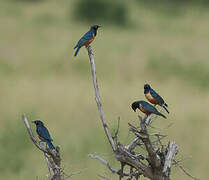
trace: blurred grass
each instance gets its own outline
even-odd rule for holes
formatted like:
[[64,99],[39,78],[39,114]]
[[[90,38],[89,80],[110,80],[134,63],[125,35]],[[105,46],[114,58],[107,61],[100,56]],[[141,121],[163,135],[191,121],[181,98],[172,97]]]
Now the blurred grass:
[[1,174],[10,173],[14,173],[14,174],[18,173],[25,168],[25,157],[27,154],[29,145],[29,141],[25,138],[24,128],[20,126],[20,124],[15,123],[12,125],[6,125],[0,135],[0,147],[1,145],[0,154],[1,163],[0,166],[0,170]]
[[201,90],[204,89],[208,90],[209,86],[209,68],[207,67],[203,64],[196,62],[192,62],[189,64],[183,64],[178,60],[174,58],[167,56],[162,56],[158,57],[154,56],[156,57],[151,57],[147,62],[147,67],[159,74],[161,78],[169,80],[169,77],[178,77],[186,82],[188,82],[195,86],[199,86]]
[[[25,112],[30,120],[39,119],[43,120],[50,131],[56,145],[61,145],[63,163],[66,167],[67,173],[88,167],[88,170],[81,174],[73,177],[75,179],[97,179],[97,173],[103,174],[116,179],[105,167],[95,160],[89,159],[87,154],[97,152],[105,155],[105,159],[109,160],[114,167],[118,167],[118,163],[112,160],[112,153],[104,134],[99,118],[95,102],[92,83],[86,49],[82,48],[77,58],[73,57],[73,48],[80,36],[89,29],[89,25],[74,21],[71,13],[74,9],[75,1],[60,0],[58,4],[55,0],[50,1],[46,0],[35,3],[29,3],[1,0],[0,5],[0,17],[1,21],[0,34],[0,93],[1,97],[0,106],[0,142],[1,146],[0,161],[1,172],[0,179],[14,179],[19,180],[35,178],[37,176],[43,179],[47,170],[42,154],[31,143],[20,117]],[[180,156],[189,157],[184,163],[190,172],[201,179],[208,179],[208,173],[209,159],[207,155],[208,143],[208,119],[209,95],[208,91],[209,23],[209,13],[206,7],[192,6],[185,6],[183,12],[177,16],[168,16],[164,13],[138,5],[135,1],[130,1],[127,5],[130,21],[135,24],[129,28],[117,27],[105,22],[99,31],[95,41],[92,45],[94,50],[99,84],[105,113],[112,130],[117,126],[117,116],[121,117],[120,141],[127,143],[132,135],[128,135],[127,121],[137,125],[136,114],[132,112],[130,106],[131,102],[137,99],[144,99],[143,90],[143,83],[150,83],[168,102],[170,112],[168,120],[159,119],[154,125],[163,128],[173,121],[174,125],[164,132],[169,133],[169,139],[177,142],[180,147]],[[177,169],[172,170],[172,179],[189,179]]]
[[142,6],[153,11],[158,13],[158,15],[162,15],[170,17],[169,18],[178,16],[182,16],[185,12],[186,9],[194,7],[199,7],[202,9],[206,8],[207,10],[209,6],[209,1],[207,0],[157,0],[159,1],[151,0],[135,0],[137,1],[139,6]]

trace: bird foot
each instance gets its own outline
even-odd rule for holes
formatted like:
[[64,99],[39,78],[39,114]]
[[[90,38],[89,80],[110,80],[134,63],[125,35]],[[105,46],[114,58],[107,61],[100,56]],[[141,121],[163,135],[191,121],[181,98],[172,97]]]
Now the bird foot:
[[39,141],[39,145],[42,147],[47,148],[44,144],[44,142],[43,141]]

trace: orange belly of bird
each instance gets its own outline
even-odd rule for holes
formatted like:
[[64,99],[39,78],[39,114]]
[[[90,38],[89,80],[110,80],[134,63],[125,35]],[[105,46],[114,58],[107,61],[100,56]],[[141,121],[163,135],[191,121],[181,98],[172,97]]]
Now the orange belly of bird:
[[151,113],[146,111],[142,106],[140,103],[139,107],[140,111],[141,111],[147,115],[151,114]]
[[40,136],[38,136],[41,141],[45,141],[44,138],[43,138]]
[[150,101],[151,103],[157,105],[155,104],[159,104],[152,96],[150,93],[150,92],[146,94],[145,93],[145,97],[148,99],[149,103]]
[[92,36],[94,37],[85,44],[86,48],[90,43],[92,43],[95,37],[96,36]]

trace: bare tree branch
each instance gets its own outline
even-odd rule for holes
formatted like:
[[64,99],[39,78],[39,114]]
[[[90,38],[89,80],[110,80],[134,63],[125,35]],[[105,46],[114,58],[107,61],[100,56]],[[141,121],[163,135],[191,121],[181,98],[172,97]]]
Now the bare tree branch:
[[[98,160],[109,169],[112,173],[120,175],[121,171],[120,173],[120,170],[117,170],[111,167],[108,162],[101,158],[101,157],[91,154],[88,155],[88,156],[94,159],[97,159]],[[129,176],[129,173],[123,173],[123,176]]]
[[150,162],[152,166],[156,168],[160,167],[161,164],[160,159],[160,158],[156,153],[153,148],[153,146],[149,138],[149,133],[148,135],[145,123],[146,122],[148,121],[141,121],[141,125],[142,129],[141,131],[138,131],[134,126],[129,123],[130,129],[139,139],[141,139],[145,146],[150,158]]
[[67,174],[63,172],[63,173],[65,177],[62,179],[64,180],[68,179],[75,175],[80,174],[84,171],[88,169],[86,167],[85,169],[78,171],[68,174]]
[[152,172],[152,170],[145,164],[141,161],[140,161],[138,157],[134,155],[130,152],[120,143],[118,143],[118,146],[117,153],[115,153],[115,156],[117,160],[126,164],[133,167],[139,171],[139,174],[143,174],[144,176],[149,178],[151,179],[153,175]]
[[107,180],[111,180],[111,179],[99,174],[97,175],[103,179]]
[[108,162],[98,156],[91,154],[88,155],[88,156],[94,159],[97,159],[98,160],[109,169],[112,173],[117,174],[118,174],[118,170],[115,169],[110,166]]
[[126,149],[131,152],[135,147],[139,144],[140,140],[137,136],[130,144],[126,146]]
[[104,165],[113,173],[117,174],[118,171],[110,166],[108,162],[107,162],[103,159],[98,156],[92,154],[88,154],[88,156],[94,159],[97,159],[98,160]]
[[146,117],[145,118],[145,123],[143,124],[148,125],[149,125],[152,119],[153,115],[154,114],[151,114]]
[[169,177],[170,172],[173,161],[175,156],[178,152],[178,147],[176,143],[175,142],[171,142],[168,144],[167,151],[169,152],[167,152],[164,165],[163,172],[166,176],[167,177]]
[[87,49],[90,61],[92,75],[94,87],[95,92],[95,96],[97,104],[98,109],[100,114],[100,116],[103,126],[105,132],[109,142],[114,152],[115,150],[116,152],[116,146],[112,137],[108,126],[106,120],[104,116],[104,112],[103,111],[101,102],[99,92],[99,90],[97,82],[96,74],[96,70],[95,66],[93,53],[90,45],[86,47],[88,48]]
[[117,145],[118,136],[120,124],[120,117],[118,117],[118,125],[114,135],[112,138],[113,138],[113,141],[114,139]]
[[50,175],[51,178],[53,175],[53,170],[51,166],[51,163],[49,162],[49,158],[45,152],[44,154],[45,160],[47,164]]

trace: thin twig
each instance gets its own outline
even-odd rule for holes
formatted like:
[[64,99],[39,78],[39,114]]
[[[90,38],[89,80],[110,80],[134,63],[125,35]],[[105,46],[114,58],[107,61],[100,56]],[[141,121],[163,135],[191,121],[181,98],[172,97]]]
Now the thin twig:
[[193,176],[184,169],[182,165],[180,165],[175,159],[174,161],[175,165],[179,167],[187,176],[195,180],[200,180],[200,179]]
[[75,175],[80,174],[84,171],[88,169],[86,167],[85,169],[71,173],[72,174],[67,174],[63,172],[63,174],[67,177],[64,177],[64,180],[65,180]]
[[111,180],[111,179],[99,174],[97,175],[103,179],[107,180]]
[[[97,159],[98,160],[109,169],[112,173],[120,175],[121,174],[120,170],[117,170],[111,167],[108,162],[103,159],[100,157],[92,154],[88,154],[88,156],[94,159]],[[129,173],[122,173],[123,176],[129,176]]]
[[140,141],[140,140],[137,136],[130,144],[125,147],[129,150],[127,151],[130,151],[131,152],[138,144]]
[[120,124],[120,117],[118,117],[118,124],[117,128],[113,137],[113,141],[114,139],[117,145],[118,136]]
[[163,131],[170,128],[174,123],[170,123],[169,125],[163,128],[155,127],[150,124],[149,125],[150,128],[155,129],[159,131]]
[[109,169],[112,173],[117,174],[118,172],[118,171],[110,166],[108,162],[98,156],[92,154],[88,154],[88,156],[94,159],[97,159],[98,160]]

